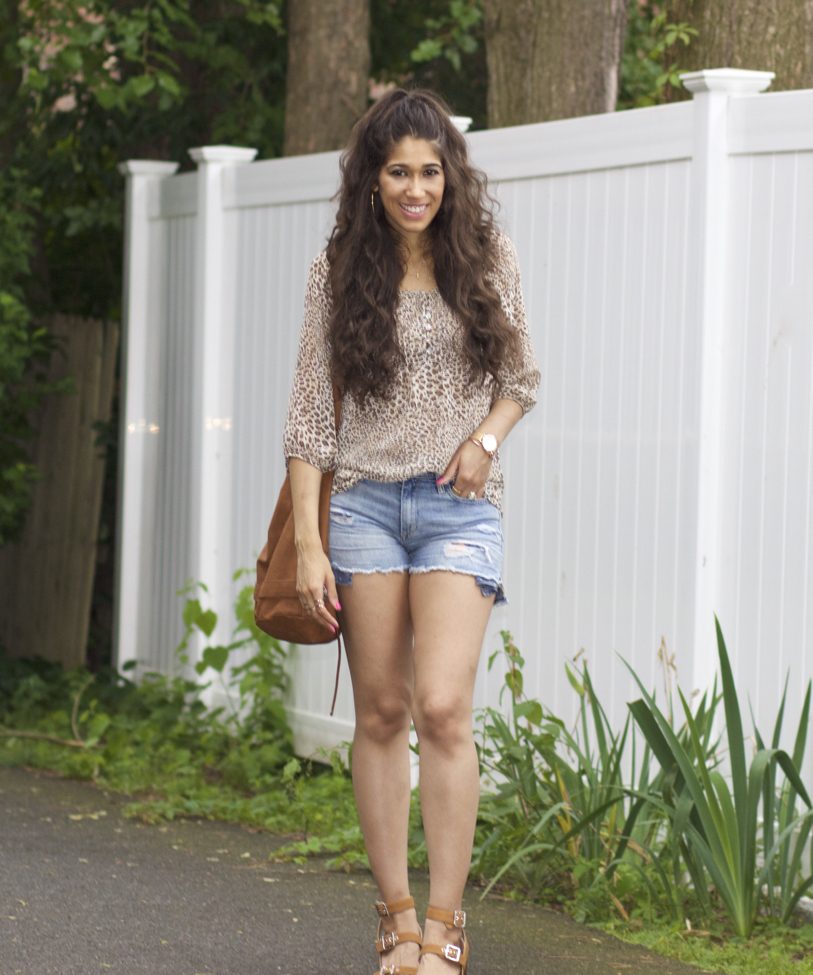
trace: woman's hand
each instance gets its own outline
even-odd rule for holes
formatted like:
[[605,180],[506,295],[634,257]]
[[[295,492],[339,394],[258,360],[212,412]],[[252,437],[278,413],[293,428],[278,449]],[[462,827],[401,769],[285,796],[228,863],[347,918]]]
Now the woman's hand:
[[306,612],[326,628],[335,634],[338,624],[325,605],[325,599],[336,610],[340,610],[333,571],[323,549],[318,526],[320,488],[322,475],[318,469],[299,458],[291,457],[289,461],[297,557],[297,573],[296,588],[301,603]]
[[493,404],[488,416],[454,454],[442,476],[436,481],[440,486],[455,480],[454,489],[460,496],[467,497],[473,492],[477,498],[482,498],[492,463],[492,458],[481,446],[473,442],[487,433],[495,437],[499,446],[522,415],[522,408],[519,403],[509,399],[497,399]]
[[318,539],[316,544],[297,546],[297,573],[296,588],[302,606],[309,615],[335,634],[338,627],[337,621],[331,613],[328,606],[336,610],[340,609],[333,571]]
[[440,485],[444,485],[454,480],[453,490],[462,497],[468,498],[473,491],[478,499],[483,497],[485,485],[489,475],[492,459],[484,449],[469,439],[460,446],[451,459],[441,478],[436,482]]

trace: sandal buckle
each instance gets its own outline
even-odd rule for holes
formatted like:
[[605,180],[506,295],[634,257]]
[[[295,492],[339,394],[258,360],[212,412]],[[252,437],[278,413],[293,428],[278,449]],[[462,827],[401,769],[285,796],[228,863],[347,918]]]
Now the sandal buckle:
[[390,965],[386,966],[382,966],[380,969],[379,975],[399,975],[400,971],[399,967],[395,965]]
[[375,905],[377,912],[380,917],[389,917],[389,912],[386,903],[382,901],[376,901]]
[[400,940],[397,932],[392,932],[382,936],[379,940],[380,948],[382,952],[395,946]]
[[460,928],[465,928],[466,924],[466,912],[462,910],[455,910],[453,913],[453,926]]
[[462,953],[459,946],[451,944],[447,944],[443,951],[444,957],[451,962],[459,963]]

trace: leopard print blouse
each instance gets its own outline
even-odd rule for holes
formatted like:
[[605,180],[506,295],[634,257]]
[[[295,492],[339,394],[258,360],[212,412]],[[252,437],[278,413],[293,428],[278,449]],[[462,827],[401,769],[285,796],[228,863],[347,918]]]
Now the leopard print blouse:
[[[343,401],[337,439],[334,423],[327,323],[332,301],[327,257],[324,251],[315,258],[310,269],[299,350],[283,436],[284,457],[302,459],[323,472],[335,469],[333,494],[343,492],[362,479],[391,482],[409,479],[425,472],[443,473],[456,450],[486,418],[497,395],[491,376],[483,383],[472,384],[458,336],[459,320],[437,291],[400,291],[396,313],[397,328],[405,359],[390,400],[375,400],[362,410],[350,396]],[[512,242],[500,233],[497,238],[498,266],[491,276],[507,316],[520,334],[522,354],[520,367],[500,377],[499,397],[514,399],[526,413],[535,405],[540,376],[533,351],[522,298],[518,260]],[[495,453],[484,495],[501,510],[503,477],[498,457]]]

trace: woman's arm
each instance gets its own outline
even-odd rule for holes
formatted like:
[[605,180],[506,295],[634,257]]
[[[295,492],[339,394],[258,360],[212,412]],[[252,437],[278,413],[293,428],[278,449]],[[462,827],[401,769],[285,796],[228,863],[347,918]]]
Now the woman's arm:
[[[488,478],[492,461],[484,449],[469,439],[458,448],[438,483],[445,484],[455,478],[455,489],[465,497],[473,490],[477,497],[483,497],[485,484]],[[523,408],[518,402],[506,398],[496,400],[486,418],[470,436],[475,439],[479,439],[486,433],[495,435],[498,448],[523,414]]]
[[322,473],[319,469],[296,457],[290,457],[289,464],[297,557],[297,577],[296,586],[303,608],[312,610],[311,616],[335,633],[337,622],[324,603],[320,609],[316,601],[324,602],[326,590],[328,603],[337,610],[340,609],[333,571],[323,549],[319,531],[319,502]]

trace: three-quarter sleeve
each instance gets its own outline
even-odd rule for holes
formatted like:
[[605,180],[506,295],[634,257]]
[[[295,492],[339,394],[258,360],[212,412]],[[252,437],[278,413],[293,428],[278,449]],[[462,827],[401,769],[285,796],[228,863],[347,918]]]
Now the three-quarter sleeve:
[[498,234],[496,243],[498,262],[493,277],[506,316],[517,332],[520,342],[520,353],[518,361],[511,366],[505,365],[501,371],[495,395],[500,398],[512,399],[522,407],[523,413],[527,412],[535,405],[540,381],[540,373],[535,357],[523,302],[518,258],[512,241],[506,235]]
[[293,457],[300,458],[323,472],[335,469],[337,460],[337,437],[335,428],[330,355],[327,327],[332,301],[327,257],[323,250],[314,260],[311,266],[307,286],[299,349],[283,434],[283,446],[286,462]]

